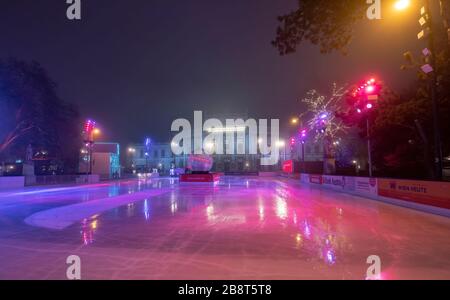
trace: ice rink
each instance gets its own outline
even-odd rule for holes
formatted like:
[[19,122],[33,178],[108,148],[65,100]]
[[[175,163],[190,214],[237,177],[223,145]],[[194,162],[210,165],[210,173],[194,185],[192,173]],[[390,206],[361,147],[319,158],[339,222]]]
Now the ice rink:
[[365,279],[368,266],[366,261],[369,256],[378,255],[381,259],[381,279],[450,279],[450,219],[362,198],[301,185],[298,181],[278,178],[236,177],[223,177],[218,186],[179,185],[178,180],[161,178],[144,181],[133,180],[87,186],[30,188],[0,193],[0,279],[66,279],[66,257],[77,254],[81,260],[81,279]]

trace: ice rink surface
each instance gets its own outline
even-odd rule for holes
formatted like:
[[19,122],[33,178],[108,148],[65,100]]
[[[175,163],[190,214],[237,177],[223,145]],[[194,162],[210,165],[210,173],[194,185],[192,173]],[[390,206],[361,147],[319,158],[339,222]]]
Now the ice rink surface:
[[133,180],[87,186],[31,188],[0,193],[0,279],[66,279],[66,257],[77,254],[81,260],[81,279],[365,279],[368,266],[366,259],[374,254],[381,258],[381,279],[450,279],[450,219],[362,198],[304,186],[293,180],[276,178],[238,177],[223,177],[218,186],[180,185],[173,179],[153,179],[146,182]]

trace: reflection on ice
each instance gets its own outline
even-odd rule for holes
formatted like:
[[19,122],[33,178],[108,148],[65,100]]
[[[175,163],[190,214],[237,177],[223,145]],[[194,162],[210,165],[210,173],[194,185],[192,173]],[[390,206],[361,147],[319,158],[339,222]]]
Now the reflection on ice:
[[[13,209],[26,211],[30,202],[38,203],[32,209],[34,218],[26,230],[13,232],[8,226],[13,223],[0,220],[2,231],[8,233],[8,242],[17,249],[27,249],[28,245],[43,248],[42,240],[49,239],[45,246],[57,245],[72,253],[80,250],[84,254],[98,278],[111,278],[110,257],[118,257],[116,269],[133,265],[133,269],[124,268],[120,274],[125,279],[141,276],[145,278],[221,279],[225,278],[250,279],[345,278],[364,279],[367,268],[366,257],[375,254],[383,258],[383,272],[379,279],[408,277],[412,269],[428,276],[450,278],[450,246],[445,243],[450,233],[450,222],[446,219],[328,191],[310,190],[283,179],[228,178],[224,177],[216,187],[178,185],[177,180],[161,178],[129,183],[118,182],[95,188],[73,189],[70,194],[56,190],[53,194],[28,195],[28,202],[21,198]],[[10,249],[0,244],[0,250],[13,258]],[[415,264],[418,258],[428,258],[431,263]],[[68,218],[70,225],[54,227]],[[36,267],[45,268],[45,262],[36,263]],[[22,218],[16,223],[22,223],[27,213],[22,213]],[[4,220],[15,213],[6,212]],[[80,236],[82,244],[89,247],[80,247]],[[51,250],[49,255],[60,252]]]

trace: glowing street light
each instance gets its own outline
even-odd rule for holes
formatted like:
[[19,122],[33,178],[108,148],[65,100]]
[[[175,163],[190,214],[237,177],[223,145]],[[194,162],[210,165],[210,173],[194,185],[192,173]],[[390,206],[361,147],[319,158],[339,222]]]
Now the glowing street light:
[[285,147],[285,142],[282,140],[280,140],[276,142],[276,146],[279,148],[281,148]]
[[400,11],[403,10],[407,9],[410,5],[411,4],[410,0],[399,0],[395,2],[394,7],[395,9]]
[[291,121],[292,126],[293,125],[297,125],[299,123],[299,119],[297,118],[292,118]]

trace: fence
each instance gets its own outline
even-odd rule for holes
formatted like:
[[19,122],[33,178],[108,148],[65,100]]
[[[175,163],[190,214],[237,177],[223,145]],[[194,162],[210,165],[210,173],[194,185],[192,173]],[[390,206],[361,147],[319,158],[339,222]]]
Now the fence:
[[49,175],[47,176],[33,176],[25,177],[25,186],[36,186],[55,185],[78,184],[84,184],[97,183],[101,180],[98,175]]
[[334,176],[311,174],[301,174],[301,182],[308,184],[334,190],[335,191],[353,194],[377,200],[390,202],[399,205],[422,210],[443,215],[450,216],[450,182],[444,182],[423,181],[415,180],[390,179],[378,178],[357,177],[343,176]]

